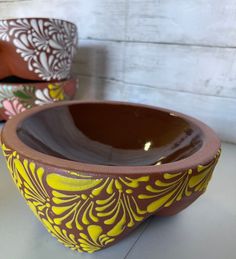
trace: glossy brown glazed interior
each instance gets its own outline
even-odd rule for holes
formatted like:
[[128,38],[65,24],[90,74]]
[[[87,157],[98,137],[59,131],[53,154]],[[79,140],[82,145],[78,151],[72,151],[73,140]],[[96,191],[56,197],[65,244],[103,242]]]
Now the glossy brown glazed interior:
[[17,134],[21,141],[30,147],[40,152],[60,158],[85,163],[102,165],[125,166],[135,166],[158,165],[180,160],[185,158],[191,155],[200,149],[203,143],[203,134],[201,130],[191,122],[167,112],[146,107],[122,104],[102,103],[75,103],[43,110],[23,120],[17,129]]

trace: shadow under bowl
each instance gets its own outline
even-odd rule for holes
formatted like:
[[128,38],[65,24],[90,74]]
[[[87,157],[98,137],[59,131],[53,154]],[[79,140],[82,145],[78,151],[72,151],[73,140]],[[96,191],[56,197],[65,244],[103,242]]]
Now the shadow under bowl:
[[173,111],[144,105],[106,101],[102,102],[82,102],[77,101],[53,104],[35,108],[20,114],[7,122],[2,133],[2,148],[12,176],[18,188],[35,214],[53,236],[68,247],[78,251],[93,252],[113,244],[123,238],[149,216],[154,215],[168,216],[176,214],[185,208],[198,198],[206,189],[220,154],[220,141],[214,132],[203,123],[193,118]]

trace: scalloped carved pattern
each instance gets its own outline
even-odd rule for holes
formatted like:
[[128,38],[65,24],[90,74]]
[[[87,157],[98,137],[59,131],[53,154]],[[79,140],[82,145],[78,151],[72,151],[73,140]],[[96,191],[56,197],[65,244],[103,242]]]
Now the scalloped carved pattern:
[[41,78],[48,81],[53,80],[61,80],[69,77],[73,56],[75,55],[77,44],[77,31],[76,26],[63,20],[49,19],[50,20],[36,19],[29,19],[5,20],[0,21],[0,40],[9,42],[11,40],[15,47],[17,52],[27,64],[29,70],[34,72]]

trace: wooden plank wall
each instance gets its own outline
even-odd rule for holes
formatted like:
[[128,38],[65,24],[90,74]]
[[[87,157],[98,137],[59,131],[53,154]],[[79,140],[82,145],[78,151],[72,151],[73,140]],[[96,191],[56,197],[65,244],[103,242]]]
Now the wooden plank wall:
[[74,72],[80,76],[80,88],[77,98],[90,99],[104,99],[123,100],[151,104],[177,110],[199,118],[214,128],[222,140],[236,143],[236,5],[236,1],[230,0],[101,0],[0,0],[0,17],[5,18],[35,16],[51,16],[71,20],[78,25],[80,37],[80,48],[74,66]]

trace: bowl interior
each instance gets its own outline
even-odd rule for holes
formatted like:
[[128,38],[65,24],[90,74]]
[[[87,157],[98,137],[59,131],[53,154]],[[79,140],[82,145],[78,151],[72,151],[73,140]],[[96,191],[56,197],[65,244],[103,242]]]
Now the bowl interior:
[[23,143],[40,152],[56,157],[79,162],[93,164],[115,166],[137,166],[158,165],[175,161],[186,158],[200,149],[203,143],[203,132],[195,125],[186,119],[165,111],[137,105],[133,105],[113,103],[76,103],[74,104],[67,104],[42,110],[24,119],[17,128],[17,135]]

